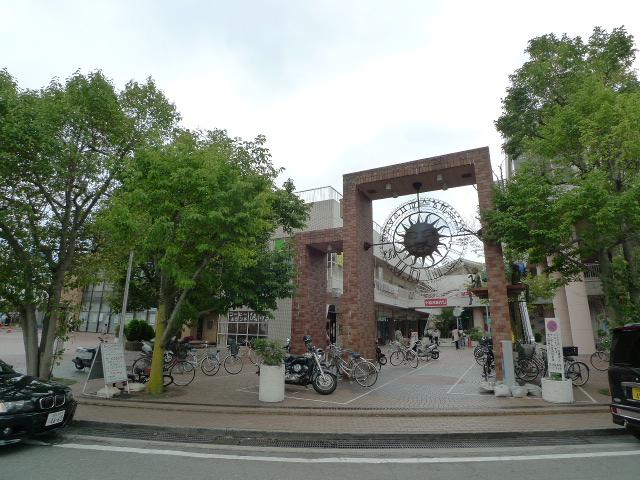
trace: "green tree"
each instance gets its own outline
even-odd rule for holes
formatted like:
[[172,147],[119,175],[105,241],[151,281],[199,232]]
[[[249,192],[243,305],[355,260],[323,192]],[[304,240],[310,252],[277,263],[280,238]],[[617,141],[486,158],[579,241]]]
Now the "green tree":
[[[121,173],[137,147],[163,144],[178,118],[175,110],[150,79],[144,84],[129,82],[121,92],[99,71],[86,75],[76,72],[63,83],[54,80],[46,87],[39,90],[20,89],[15,80],[3,69],[0,73],[0,258],[1,296],[21,313],[28,373],[46,378],[50,373],[55,337],[67,328],[66,304],[63,293],[71,282],[85,254],[93,248],[89,228],[96,214],[117,185]],[[36,309],[43,313],[41,340],[37,336]]]
[[573,280],[585,267],[583,261],[599,260],[601,276],[611,314],[620,322],[638,315],[640,304],[640,281],[637,256],[640,225],[640,85],[635,71],[631,68],[635,57],[633,37],[620,27],[609,33],[596,27],[586,43],[579,37],[546,35],[531,40],[526,51],[530,59],[510,77],[511,83],[503,103],[503,112],[495,124],[504,138],[503,148],[509,160],[521,165],[517,173],[496,191],[495,213],[484,213],[488,222],[487,235],[508,244],[510,248],[533,262],[545,264],[548,256],[554,260],[548,272],[559,272],[561,281]]
[[140,152],[128,171],[122,188],[112,199],[99,222],[104,241],[123,259],[129,249],[134,250],[139,263],[154,267],[149,283],[157,289],[156,341],[153,356],[149,392],[158,394],[162,389],[162,357],[166,344],[186,320],[196,318],[205,308],[222,313],[232,306],[246,305],[265,313],[274,308],[276,298],[289,296],[292,290],[293,268],[290,251],[271,251],[268,247],[271,236],[279,225],[287,231],[303,226],[307,213],[305,204],[293,194],[293,183],[288,181],[282,189],[276,188],[274,181],[280,171],[274,168],[263,136],[251,142],[229,138],[224,131],[182,132],[171,145],[147,149]]

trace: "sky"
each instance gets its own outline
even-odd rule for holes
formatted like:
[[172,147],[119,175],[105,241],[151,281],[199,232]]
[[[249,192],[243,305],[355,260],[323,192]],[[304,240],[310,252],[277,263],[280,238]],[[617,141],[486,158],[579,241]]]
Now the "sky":
[[[141,81],[150,76],[180,110],[185,127],[206,129],[221,128],[246,139],[265,134],[275,165],[285,169],[281,179],[292,178],[298,191],[329,185],[342,190],[342,174],[474,148],[488,146],[496,176],[504,159],[494,121],[499,117],[510,75],[526,60],[524,52],[529,39],[549,33],[588,37],[596,25],[610,30],[621,25],[640,40],[640,1],[464,1],[360,0],[116,1],[59,1],[0,0],[0,68],[6,68],[23,88],[41,88],[54,77],[64,79],[78,69],[85,73],[99,68],[121,89],[130,78]],[[469,221],[477,211],[477,196],[472,186],[429,194],[451,203]],[[375,202],[373,218],[381,224],[401,198]]]

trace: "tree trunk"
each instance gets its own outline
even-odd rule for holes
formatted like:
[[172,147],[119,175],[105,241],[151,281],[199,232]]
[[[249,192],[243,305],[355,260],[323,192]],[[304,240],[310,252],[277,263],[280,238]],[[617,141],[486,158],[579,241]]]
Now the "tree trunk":
[[155,339],[151,367],[151,372],[148,387],[148,392],[151,394],[159,394],[163,392],[163,378],[164,356],[164,346],[162,341],[165,329],[166,305],[164,296],[161,294],[156,317]]
[[618,313],[620,305],[619,300],[616,296],[610,294],[609,286],[611,281],[611,276],[612,274],[608,250],[602,249],[598,254],[600,269],[600,279],[602,283],[603,290],[606,301],[607,315],[613,325],[617,325],[619,322]]
[[622,243],[624,257],[627,262],[629,277],[628,275],[629,294],[630,298],[636,309],[640,308],[640,284],[638,276],[638,267],[634,250],[635,245],[631,240],[627,240]]
[[33,376],[37,377],[39,372],[38,336],[38,333],[36,319],[36,309],[35,304],[29,303],[25,303],[23,310],[20,317],[20,322],[23,332],[23,340],[24,344],[27,369],[27,374]]
[[50,377],[52,369],[54,352],[53,352],[61,309],[60,304],[64,287],[64,272],[61,268],[56,274],[53,294],[48,306],[48,311],[43,321],[43,327],[39,350],[39,360],[38,377],[47,379]]

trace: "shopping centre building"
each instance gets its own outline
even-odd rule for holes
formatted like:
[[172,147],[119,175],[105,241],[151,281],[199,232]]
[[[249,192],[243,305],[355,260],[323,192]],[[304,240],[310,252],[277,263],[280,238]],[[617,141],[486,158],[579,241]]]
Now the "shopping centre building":
[[[377,337],[384,342],[393,338],[397,329],[407,338],[412,330],[423,334],[426,326],[433,326],[433,317],[441,312],[442,307],[457,307],[461,309],[460,324],[466,329],[475,327],[486,331],[490,329],[489,306],[477,296],[469,295],[469,289],[473,276],[482,275],[484,264],[462,258],[451,271],[436,282],[431,282],[427,288],[407,276],[397,276],[393,270],[393,264],[385,260],[381,246],[374,246],[373,250],[375,263],[374,286],[375,317]],[[293,317],[292,312],[292,298],[277,300],[278,308],[273,313],[273,318],[268,318],[249,310],[239,309],[229,311],[227,315],[203,315],[189,332],[191,336],[224,345],[231,341],[242,343],[260,337],[284,340],[291,337]],[[341,205],[342,195],[333,187],[323,187],[297,193],[311,207],[306,227],[300,233],[318,231],[343,227]],[[80,315],[82,331],[98,331],[105,328],[112,332],[119,319],[119,314],[112,312],[107,298],[112,292],[110,284],[102,283],[85,287]],[[323,320],[334,338],[338,335],[343,289],[344,254],[340,251],[326,251],[326,306]],[[126,319],[139,318],[155,324],[155,309],[127,313]],[[280,243],[293,240],[280,230],[272,237],[273,248],[279,248]],[[374,222],[373,237],[375,242],[380,242],[383,228]]]

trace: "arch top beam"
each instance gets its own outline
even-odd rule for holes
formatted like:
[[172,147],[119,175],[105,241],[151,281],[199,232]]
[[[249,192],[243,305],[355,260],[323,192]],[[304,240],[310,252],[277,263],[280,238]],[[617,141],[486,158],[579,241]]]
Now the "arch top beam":
[[477,184],[475,165],[481,163],[490,164],[489,147],[482,147],[474,149],[458,152],[372,169],[347,174],[343,176],[345,184],[355,184],[358,190],[372,200],[377,200],[416,193],[413,183],[418,182],[422,183],[421,192],[426,192]]

